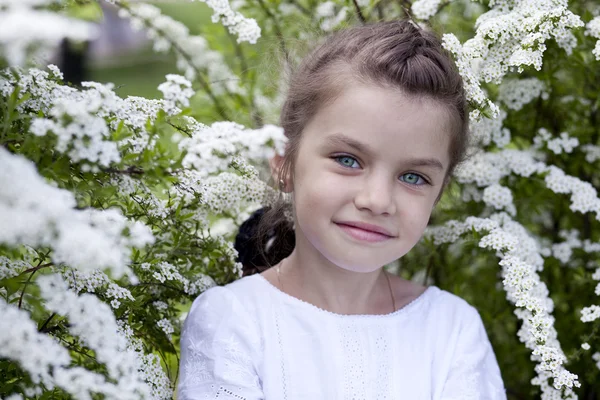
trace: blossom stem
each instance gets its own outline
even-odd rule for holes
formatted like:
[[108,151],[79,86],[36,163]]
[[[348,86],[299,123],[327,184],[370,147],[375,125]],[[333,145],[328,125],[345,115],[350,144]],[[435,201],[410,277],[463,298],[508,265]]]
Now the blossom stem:
[[[231,120],[225,108],[221,102],[216,96],[210,87],[209,83],[202,77],[201,71],[197,68],[189,54],[186,53],[176,41],[174,41],[161,29],[152,25],[151,21],[146,20],[142,17],[140,17],[146,25],[156,30],[164,39],[168,41],[171,45],[187,62],[196,73],[196,79],[200,84],[215,106],[216,110],[221,117],[226,120]],[[120,7],[126,10],[131,14],[134,15],[132,8],[120,1],[116,1],[115,4]]]
[[357,15],[362,24],[366,24],[366,19],[360,7],[357,2],[357,0],[353,0],[353,3],[356,10]]
[[276,34],[277,38],[278,38],[281,49],[284,54],[286,62],[289,62],[289,53],[285,44],[284,36],[279,22],[276,17],[269,9],[265,4],[263,0],[257,0],[261,8],[269,18],[273,21]]

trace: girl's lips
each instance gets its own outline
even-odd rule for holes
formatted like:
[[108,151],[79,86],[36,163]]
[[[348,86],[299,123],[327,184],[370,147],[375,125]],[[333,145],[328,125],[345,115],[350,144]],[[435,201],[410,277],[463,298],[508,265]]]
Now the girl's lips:
[[391,239],[391,237],[386,235],[375,232],[365,230],[355,227],[347,225],[341,224],[336,224],[347,234],[355,239],[368,242],[380,242]]

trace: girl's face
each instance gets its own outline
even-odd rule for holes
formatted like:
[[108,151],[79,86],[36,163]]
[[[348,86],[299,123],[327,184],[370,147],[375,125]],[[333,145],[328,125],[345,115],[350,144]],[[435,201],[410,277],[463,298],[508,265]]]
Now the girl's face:
[[[437,197],[442,189],[449,162],[449,122],[446,110],[433,100],[408,96],[392,90],[375,86],[355,85],[342,93],[334,102],[320,109],[304,130],[294,168],[293,191],[294,215],[296,222],[296,249],[313,253],[319,258],[323,257],[343,269],[359,272],[371,272],[403,256],[418,242],[426,227]],[[360,222],[376,225],[388,231],[391,236],[380,242],[357,239],[350,228],[344,227],[340,222]]]

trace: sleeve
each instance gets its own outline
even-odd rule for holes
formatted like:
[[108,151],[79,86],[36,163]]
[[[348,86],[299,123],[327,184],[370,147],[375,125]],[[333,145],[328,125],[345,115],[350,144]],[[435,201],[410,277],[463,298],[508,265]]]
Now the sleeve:
[[177,400],[264,400],[257,368],[261,355],[261,341],[256,324],[238,299],[229,289],[217,286],[207,290],[194,301],[183,327],[180,344],[181,349],[180,374],[177,392]]
[[507,400],[506,393],[498,364],[492,347],[479,314],[475,308],[469,306],[469,317],[459,332],[457,345],[455,349],[449,373],[440,400]]

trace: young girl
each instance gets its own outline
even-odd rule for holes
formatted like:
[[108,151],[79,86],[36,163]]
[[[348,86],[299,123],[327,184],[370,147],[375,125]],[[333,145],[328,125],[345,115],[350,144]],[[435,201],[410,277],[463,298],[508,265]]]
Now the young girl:
[[[181,373],[177,400],[224,399],[247,400],[334,400],[507,399],[498,365],[478,312],[462,299],[434,286],[424,287],[385,272],[383,266],[405,255],[421,238],[431,213],[458,162],[466,151],[468,124],[467,108],[462,82],[450,57],[444,52],[437,37],[408,22],[395,21],[350,28],[334,34],[304,60],[292,78],[280,120],[288,140],[285,156],[274,158],[271,164],[283,192],[290,193],[295,241],[293,251],[274,266],[225,286],[211,288],[196,298],[184,325],[181,341]],[[263,230],[283,226],[275,218],[285,215],[279,204],[260,217]]]

